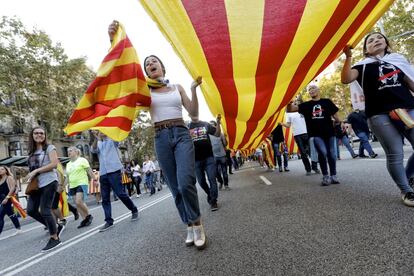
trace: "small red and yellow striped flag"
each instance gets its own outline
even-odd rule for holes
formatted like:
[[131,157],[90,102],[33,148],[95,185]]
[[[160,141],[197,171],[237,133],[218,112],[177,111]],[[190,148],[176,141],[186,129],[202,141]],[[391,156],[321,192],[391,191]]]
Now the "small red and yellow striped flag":
[[269,138],[266,138],[261,145],[263,150],[263,157],[265,161],[269,166],[270,168],[274,168],[276,167],[275,160],[274,151],[273,147],[272,142]]
[[120,23],[118,30],[114,37],[110,51],[104,59],[98,70],[96,79],[90,85],[78,104],[68,122],[68,124],[64,130],[68,135],[72,135],[88,129],[95,129],[99,130],[115,141],[120,141],[126,138],[129,133],[137,111],[141,109],[148,109],[151,102],[150,93],[136,52],[132,44],[126,34],[123,26]]

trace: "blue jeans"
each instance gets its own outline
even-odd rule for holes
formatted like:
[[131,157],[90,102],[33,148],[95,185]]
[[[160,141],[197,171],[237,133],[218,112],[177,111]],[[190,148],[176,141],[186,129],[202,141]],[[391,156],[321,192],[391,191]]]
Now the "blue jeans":
[[347,137],[346,135],[341,138],[337,138],[337,155],[338,159],[340,156],[339,145],[339,141],[341,141],[343,146],[345,146],[351,155],[351,157],[354,157],[355,155],[355,153],[353,149],[350,144],[350,142],[348,136]]
[[227,161],[226,156],[222,156],[224,157],[215,157],[215,160],[217,168],[217,178],[219,182],[225,186],[228,186],[228,180],[227,165]]
[[309,138],[307,133],[306,133],[294,136],[294,139],[297,145],[300,152],[302,162],[303,162],[305,169],[307,172],[311,172],[311,169],[316,170],[317,170],[317,162],[312,161],[310,164],[308,157],[309,155],[310,157],[310,143]]
[[199,203],[197,194],[195,172],[195,167],[194,146],[191,137],[187,128],[181,127],[173,127],[156,131],[155,136],[155,147],[160,167],[171,192],[174,198],[181,220],[186,224],[198,222],[200,217]]
[[[282,153],[280,150],[280,144],[282,143],[274,143],[273,145],[275,164],[277,164],[279,168],[282,168]],[[288,155],[286,151],[284,149],[283,152],[283,167],[286,168],[288,167]]]
[[309,139],[309,143],[311,159],[312,162],[316,162],[317,164],[318,160],[318,153],[315,146],[314,137],[310,137]]
[[318,158],[320,165],[323,176],[328,175],[328,165],[329,163],[330,176],[336,175],[336,138],[337,137],[334,136],[326,138],[318,137],[313,137],[314,139],[315,146],[318,153]]
[[[16,229],[20,229],[20,224],[16,214],[13,211],[10,200],[5,204],[6,205],[0,204],[0,233],[1,235],[4,225],[4,216],[6,215],[10,218]],[[7,185],[7,183],[3,184],[6,185]]]
[[[403,160],[404,156],[402,136],[405,136],[413,148],[414,150],[414,129],[407,129],[391,120],[387,114],[382,114],[378,115],[374,115],[368,119],[368,123],[372,131],[378,139],[386,154],[386,160],[388,172],[403,194],[414,191],[408,184],[408,179],[414,176],[414,152],[409,158],[406,167],[404,168]],[[414,117],[414,110],[409,110],[410,115]]]
[[374,153],[371,146],[369,142],[369,138],[368,133],[362,132],[356,133],[356,135],[360,138],[359,154],[359,156],[363,156],[364,154],[364,149],[367,151],[370,156],[374,154]]
[[[213,204],[217,203],[218,193],[216,178],[217,169],[214,157],[211,156],[203,160],[195,161],[195,168],[197,181],[202,188],[207,194],[207,200],[209,204]],[[210,188],[206,181],[206,174],[209,181]]]
[[145,174],[145,185],[147,185],[147,188],[150,189],[150,193],[151,195],[155,193],[155,187],[153,181],[153,173],[148,173],[150,174]]
[[104,210],[105,217],[105,221],[110,224],[113,224],[114,221],[112,217],[111,208],[110,194],[111,188],[114,193],[123,203],[129,210],[133,212],[139,211],[132,201],[126,193],[123,188],[121,171],[119,169],[118,171],[106,174],[100,176],[100,180],[102,200],[102,206]]

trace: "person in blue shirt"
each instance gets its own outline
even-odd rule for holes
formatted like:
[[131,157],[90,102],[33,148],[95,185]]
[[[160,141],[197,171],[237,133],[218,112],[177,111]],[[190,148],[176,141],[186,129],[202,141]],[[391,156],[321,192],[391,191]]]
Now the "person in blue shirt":
[[104,210],[106,224],[99,230],[102,232],[107,230],[112,227],[114,221],[112,217],[111,210],[110,192],[111,188],[115,194],[132,213],[131,220],[138,220],[138,210],[137,208],[122,187],[122,178],[121,171],[123,167],[119,155],[118,147],[119,143],[112,140],[100,131],[93,131],[95,138],[91,148],[91,152],[98,154],[100,175],[100,180],[102,200],[102,206]]

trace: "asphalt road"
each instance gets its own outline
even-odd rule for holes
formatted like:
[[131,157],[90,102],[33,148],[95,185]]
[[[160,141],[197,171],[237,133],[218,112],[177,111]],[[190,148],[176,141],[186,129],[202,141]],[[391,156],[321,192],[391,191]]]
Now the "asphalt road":
[[[119,201],[113,204],[113,215],[117,220],[115,227],[105,233],[98,233],[98,229],[103,223],[103,211],[99,206],[91,211],[95,218],[91,226],[80,230],[75,227],[79,224],[69,217],[67,229],[62,235],[63,245],[49,253],[41,254],[40,249],[47,243],[48,235],[38,223],[29,223],[23,227],[25,232],[17,236],[8,237],[14,230],[5,231],[0,237],[0,275],[317,275],[413,275],[414,209],[403,206],[398,190],[386,171],[384,153],[378,149],[378,159],[350,159],[347,152],[342,152],[343,160],[338,161],[338,176],[342,184],[320,187],[320,175],[306,176],[301,161],[297,160],[289,162],[290,172],[269,172],[253,163],[248,163],[230,178],[231,191],[221,191],[219,195],[219,211],[210,212],[203,190],[199,190],[201,208],[209,242],[208,248],[203,251],[185,245],[186,227],[180,221],[168,188],[151,197],[146,195],[138,199],[133,199],[140,209],[139,221],[130,222],[130,213]],[[412,152],[407,146],[406,153]]]

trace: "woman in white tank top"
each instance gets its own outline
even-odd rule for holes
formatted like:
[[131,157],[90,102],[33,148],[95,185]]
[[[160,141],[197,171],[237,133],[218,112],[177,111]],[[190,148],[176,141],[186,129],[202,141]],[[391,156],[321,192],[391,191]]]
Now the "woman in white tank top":
[[[178,84],[170,85],[164,79],[166,71],[164,65],[158,57],[151,55],[144,60],[144,70],[149,78],[147,82],[151,90],[151,104],[150,108],[151,118],[155,128],[155,147],[160,166],[172,194],[181,219],[187,226],[187,237],[185,241],[186,245],[190,246],[194,244],[199,249],[204,249],[207,243],[206,236],[202,225],[196,186],[195,167],[194,146],[188,130],[184,123],[182,115],[182,105],[186,109],[191,116],[198,116],[198,101],[196,91],[197,86],[201,85],[201,76],[191,84],[192,99],[190,100],[182,86]],[[108,31],[111,41],[118,28],[118,21],[113,21],[109,27]]]

